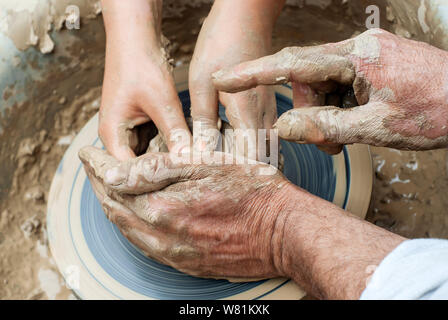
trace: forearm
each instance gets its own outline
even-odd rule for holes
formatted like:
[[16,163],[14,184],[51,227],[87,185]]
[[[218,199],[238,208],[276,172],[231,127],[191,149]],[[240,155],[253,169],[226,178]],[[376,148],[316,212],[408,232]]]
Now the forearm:
[[275,251],[277,259],[276,264],[284,274],[291,278],[313,296],[324,299],[358,299],[365,288],[374,267],[376,266],[405,239],[358,218],[328,202],[308,194],[294,186],[290,184],[286,204],[277,221],[277,232],[282,235]]
[[124,51],[128,48],[147,50],[147,44],[159,44],[161,40],[162,0],[134,0],[130,1],[114,0],[102,0],[103,16],[107,37],[107,45],[108,49],[112,47]]

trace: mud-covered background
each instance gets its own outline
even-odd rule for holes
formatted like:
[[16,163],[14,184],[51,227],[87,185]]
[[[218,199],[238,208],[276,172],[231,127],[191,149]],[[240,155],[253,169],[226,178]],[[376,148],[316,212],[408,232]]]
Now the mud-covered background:
[[[11,13],[1,16],[0,31],[5,32],[4,24],[13,23],[14,27],[8,28],[12,43],[25,51],[7,62],[13,64],[13,73],[8,74],[2,95],[0,124],[0,299],[59,299],[76,298],[65,286],[48,249],[45,226],[46,204],[51,180],[61,158],[74,137],[99,108],[104,64],[105,33],[98,7],[90,5],[81,9],[86,11],[79,30],[68,30],[63,27],[63,21],[54,10],[45,28],[25,13],[14,13],[14,19],[7,20]],[[382,148],[372,148],[375,174],[375,181],[368,220],[380,226],[410,238],[433,237],[448,238],[448,215],[446,211],[448,204],[448,150],[424,152],[403,152]],[[381,8],[381,26],[400,35],[424,40],[440,47],[446,47],[439,32],[425,32],[425,27],[431,27],[432,12],[425,7],[425,1],[392,1],[392,8],[386,1],[305,0],[289,2],[279,19],[274,33],[273,52],[292,45],[310,45],[343,40],[365,31],[366,7],[374,3]],[[163,30],[171,42],[171,54],[178,66],[189,62],[200,27],[210,8],[209,1],[193,1],[191,5],[181,5],[175,1],[167,1]],[[36,25],[32,32],[14,24],[17,19],[29,19],[30,25]],[[5,47],[0,52],[0,65],[5,62]],[[39,11],[40,17],[48,17],[48,13]],[[77,0],[84,5],[90,2]],[[13,31],[21,32],[19,38]]]

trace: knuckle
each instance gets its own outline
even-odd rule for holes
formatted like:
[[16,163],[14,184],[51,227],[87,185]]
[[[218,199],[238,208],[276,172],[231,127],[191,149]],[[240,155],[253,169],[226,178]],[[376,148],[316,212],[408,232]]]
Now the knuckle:
[[140,236],[140,240],[142,240],[146,247],[148,252],[150,252],[153,257],[163,258],[167,256],[167,253],[169,249],[169,245],[168,244],[157,237],[148,234],[144,234]]
[[123,164],[119,163],[121,164],[113,165],[108,169],[104,172],[104,182],[107,186],[112,188],[118,186],[122,185],[127,182],[128,174],[126,168],[123,168]]
[[[189,83],[189,87],[194,89],[195,90],[210,86],[211,84],[212,77],[212,73],[209,69],[205,70],[202,68],[190,68]],[[211,66],[207,66],[212,70],[218,70],[218,67]]]
[[146,216],[146,220],[152,227],[157,228],[166,225],[168,221],[167,222],[168,219],[166,218],[164,213],[158,210],[152,210],[148,212]]
[[132,167],[136,169],[134,171],[142,172],[143,173],[143,177],[148,183],[157,182],[157,172],[164,168],[163,164],[163,160],[158,156],[154,157],[156,158],[144,158],[140,160],[133,166]]
[[316,124],[318,128],[322,134],[320,142],[325,143],[331,142],[334,143],[338,143],[341,139],[341,124],[339,120],[339,113],[344,111],[341,111],[336,108],[325,108],[319,112],[316,118],[317,123]]
[[190,222],[186,219],[177,219],[176,223],[174,224],[173,225],[174,229],[176,233],[185,237],[187,237],[191,236],[192,230],[191,222]]
[[113,216],[111,215],[111,211],[109,207],[104,203],[102,203],[102,207],[103,211],[105,214],[108,220],[112,221],[113,223],[112,219],[113,221]]
[[284,48],[278,53],[279,57],[285,58],[290,57],[296,55],[299,51],[300,53],[301,48],[299,47],[287,47],[285,48]]
[[185,257],[181,246],[179,246],[175,245],[167,249],[167,255],[170,259],[170,260],[174,262],[178,262],[182,261],[184,257]]
[[292,46],[294,47],[288,47],[286,51],[286,54],[293,57],[299,57],[303,56],[306,52],[306,48],[297,46]]
[[111,217],[110,220],[112,222],[122,231],[126,231],[127,230],[129,225],[127,217],[118,214]]
[[170,246],[165,243],[161,242],[159,242],[159,245],[155,248],[154,249],[157,255],[164,257],[165,259],[170,258]]
[[183,261],[187,260],[191,261],[191,259],[199,255],[197,253],[192,247],[182,244],[175,244],[167,248],[167,252],[166,253],[170,260],[176,263],[180,263]]

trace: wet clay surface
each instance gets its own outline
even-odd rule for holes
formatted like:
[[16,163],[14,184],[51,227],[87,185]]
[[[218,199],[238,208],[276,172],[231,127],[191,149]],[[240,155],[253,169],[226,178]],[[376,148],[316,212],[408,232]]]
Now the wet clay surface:
[[[13,178],[12,188],[8,198],[2,201],[2,210],[0,214],[0,299],[39,299],[43,298],[56,299],[74,298],[73,294],[65,287],[48,249],[48,241],[45,228],[46,204],[52,179],[59,162],[70,143],[85,123],[98,111],[99,103],[100,87],[96,87],[71,101],[64,102],[68,106],[55,115],[55,120],[53,128],[39,131],[36,135],[22,140],[16,153],[11,154],[17,165]],[[67,99],[60,97],[60,104]]]
[[375,180],[371,205],[367,219],[379,226],[409,238],[448,238],[448,199],[446,195],[448,190],[448,150],[443,150],[420,152],[399,151],[385,148],[371,148],[375,170]]
[[[84,44],[68,45],[57,43],[51,57],[55,62],[48,72],[48,80],[30,83],[27,102],[15,106],[0,118],[4,132],[0,137],[0,158],[2,162],[0,189],[0,299],[66,299],[75,297],[65,286],[48,249],[45,227],[46,203],[52,178],[65,151],[73,138],[97,110],[100,104],[100,88],[102,80],[104,57],[104,34],[101,18],[81,24],[83,28],[75,35]],[[382,148],[372,148],[376,174],[372,203],[368,215],[368,220],[382,227],[410,238],[431,237],[448,238],[448,216],[445,212],[448,204],[448,150],[422,152],[400,152]],[[334,5],[324,10],[317,7],[296,8],[286,7],[279,19],[274,33],[273,52],[290,45],[309,45],[342,40],[365,31],[365,26],[359,21],[366,15],[343,6]],[[209,4],[185,11],[183,18],[166,18],[163,27],[165,35],[171,40],[172,54],[176,65],[187,63],[190,59],[201,23],[209,10]],[[390,29],[394,20],[383,19],[384,27]],[[3,92],[3,99],[10,97],[12,92]],[[385,17],[385,6],[380,6]]]
[[[28,84],[27,91],[30,99],[23,103],[14,105],[11,110],[7,110],[1,120],[3,132],[0,138],[0,153],[2,161],[0,203],[0,299],[69,299],[75,297],[65,285],[49,252],[46,231],[46,203],[52,179],[62,157],[72,140],[83,126],[99,110],[104,59],[104,32],[99,32],[103,27],[100,19],[87,22],[82,33],[76,34],[83,38],[83,45],[64,46],[63,44],[57,47],[52,58],[59,62],[50,66],[48,74],[49,81],[36,81]],[[37,62],[31,62],[38,68]]]

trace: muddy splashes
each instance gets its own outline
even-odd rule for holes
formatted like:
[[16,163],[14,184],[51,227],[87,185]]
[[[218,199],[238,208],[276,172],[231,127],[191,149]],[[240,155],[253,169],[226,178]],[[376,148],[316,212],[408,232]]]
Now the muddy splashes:
[[95,18],[101,11],[101,7],[98,0],[22,0],[18,5],[16,0],[0,0],[0,5],[1,11],[0,16],[4,22],[0,26],[0,32],[8,36],[19,50],[25,50],[32,46],[37,46],[42,53],[48,53],[54,50],[54,43],[49,34],[52,30],[59,30],[63,27],[64,23],[70,14],[69,6],[76,6],[79,10],[80,16],[86,18]]

